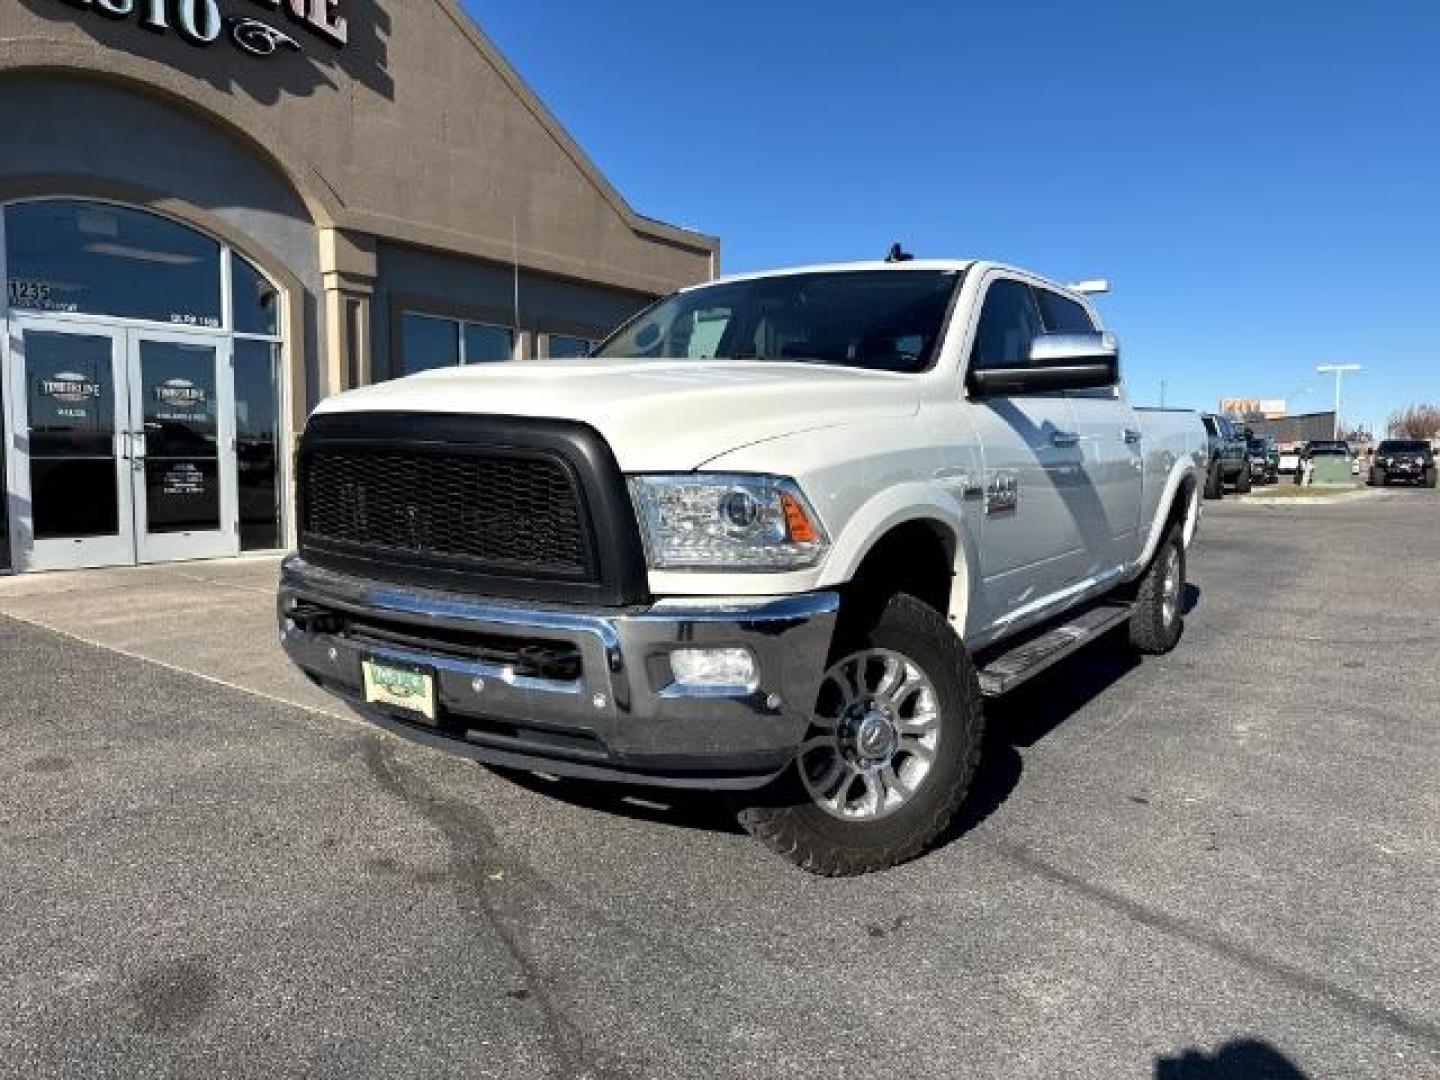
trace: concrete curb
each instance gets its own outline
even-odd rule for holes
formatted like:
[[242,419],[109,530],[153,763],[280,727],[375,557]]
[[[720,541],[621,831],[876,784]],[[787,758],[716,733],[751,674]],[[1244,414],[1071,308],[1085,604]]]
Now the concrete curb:
[[1359,501],[1376,496],[1378,492],[1371,489],[1357,489],[1353,491],[1338,492],[1333,494],[1279,498],[1260,496],[1240,496],[1235,500],[1241,505],[1272,506],[1306,506],[1335,505]]

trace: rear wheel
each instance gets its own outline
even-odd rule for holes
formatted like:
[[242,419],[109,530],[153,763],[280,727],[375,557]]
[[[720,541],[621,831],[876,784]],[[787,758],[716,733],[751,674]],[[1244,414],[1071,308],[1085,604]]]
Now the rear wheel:
[[862,617],[841,631],[821,685],[810,726],[797,751],[795,766],[763,791],[730,796],[741,826],[776,852],[809,872],[830,876],[854,875],[888,868],[921,855],[951,822],[964,798],[978,762],[984,729],[978,678],[967,652],[943,616],[913,597],[901,593],[891,598],[877,616]]
[[1433,489],[1437,487],[1437,471],[1436,467],[1432,466],[1426,470],[1424,483],[1427,488]]
[[1156,655],[1170,652],[1178,642],[1183,630],[1183,604],[1186,568],[1185,552],[1181,527],[1177,524],[1167,534],[1149,568],[1141,579],[1136,590],[1135,603],[1129,624],[1129,636],[1132,646],[1142,653]]
[[1213,462],[1206,479],[1204,497],[1208,500],[1218,500],[1223,498],[1222,468],[1218,462]]

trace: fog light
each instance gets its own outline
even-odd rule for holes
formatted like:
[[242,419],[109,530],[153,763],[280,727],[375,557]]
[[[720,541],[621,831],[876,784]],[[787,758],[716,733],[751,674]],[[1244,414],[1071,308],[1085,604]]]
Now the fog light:
[[755,658],[746,648],[697,649],[677,649],[670,654],[671,666],[677,685],[694,689],[735,688],[752,693],[758,686],[758,672]]

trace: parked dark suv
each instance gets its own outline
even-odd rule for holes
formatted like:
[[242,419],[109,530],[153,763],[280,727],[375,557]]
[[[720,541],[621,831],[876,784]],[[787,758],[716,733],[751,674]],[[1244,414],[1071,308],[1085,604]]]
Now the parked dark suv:
[[1423,440],[1384,440],[1377,448],[1370,472],[1370,483],[1375,486],[1385,486],[1394,481],[1404,481],[1432,488],[1437,487],[1437,472],[1434,454],[1430,443]]
[[1248,440],[1248,455],[1252,478],[1256,483],[1271,484],[1278,482],[1280,454],[1273,440],[1267,437],[1253,437]]
[[1237,493],[1245,493],[1251,490],[1252,479],[1247,440],[1228,417],[1216,414],[1202,414],[1201,418],[1209,438],[1210,455],[1209,466],[1205,481],[1204,497],[1208,499],[1222,499],[1225,484],[1232,485]]

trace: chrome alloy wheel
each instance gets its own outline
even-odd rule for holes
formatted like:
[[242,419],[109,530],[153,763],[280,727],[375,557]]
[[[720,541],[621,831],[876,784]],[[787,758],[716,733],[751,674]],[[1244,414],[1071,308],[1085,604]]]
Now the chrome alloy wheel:
[[931,681],[913,660],[892,650],[872,649],[849,654],[831,666],[824,675],[811,728],[798,753],[797,763],[803,784],[814,802],[830,815],[849,821],[882,819],[906,804],[924,782],[933,765],[940,736],[939,698]]
[[1181,577],[1181,559],[1179,547],[1171,545],[1165,553],[1161,582],[1161,615],[1164,626],[1167,630],[1173,627],[1178,618],[1183,584]]

